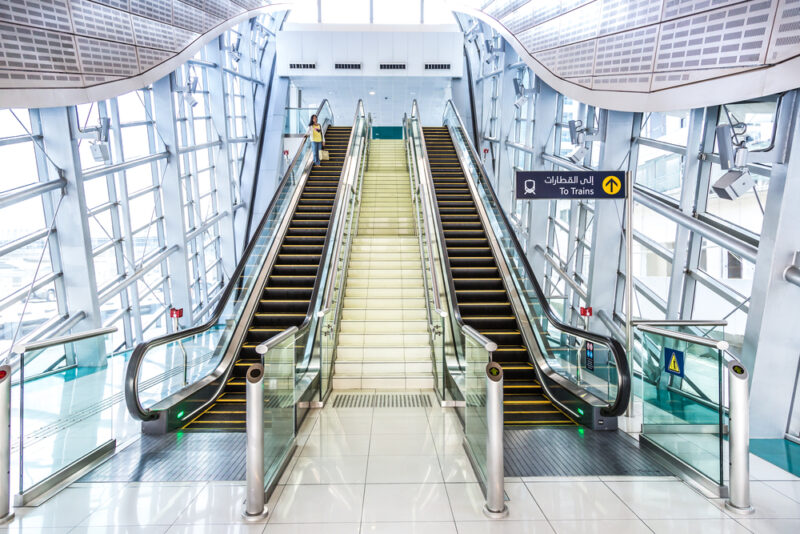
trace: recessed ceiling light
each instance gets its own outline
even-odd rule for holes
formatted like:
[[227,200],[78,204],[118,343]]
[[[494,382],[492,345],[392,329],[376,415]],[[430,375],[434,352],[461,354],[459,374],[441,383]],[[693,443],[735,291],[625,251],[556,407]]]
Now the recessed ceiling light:
[[374,96],[376,94],[375,91],[369,91],[369,95]]

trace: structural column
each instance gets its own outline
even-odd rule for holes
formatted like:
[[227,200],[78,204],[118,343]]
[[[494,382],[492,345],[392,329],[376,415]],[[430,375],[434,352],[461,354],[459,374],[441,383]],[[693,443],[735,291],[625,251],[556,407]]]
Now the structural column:
[[784,280],[783,274],[792,261],[794,253],[800,249],[800,179],[800,152],[792,153],[792,149],[800,147],[800,104],[797,91],[785,94],[778,112],[775,145],[777,151],[786,146],[785,163],[773,163],[754,277],[751,300],[741,358],[751,375],[751,438],[783,438],[791,408],[789,400],[793,397],[800,350],[800,329],[798,325],[797,303],[800,299],[800,288]]
[[164,220],[166,244],[168,248],[176,245],[179,249],[168,256],[168,264],[172,285],[172,302],[174,307],[183,309],[185,324],[192,325],[194,321],[190,289],[192,282],[187,262],[186,230],[183,213],[184,200],[181,190],[177,133],[171,84],[172,74],[159,80],[153,84],[153,94],[156,111],[155,115],[156,127],[165,144],[165,150],[170,154],[165,164],[164,175],[161,189],[165,208]]
[[[55,226],[61,249],[64,286],[70,316],[82,312],[87,316],[74,327],[74,331],[85,331],[102,327],[91,241],[83,182],[81,161],[78,149],[78,128],[77,109],[73,107],[41,108],[40,115],[45,149],[52,160],[62,171],[67,183],[64,191],[65,195],[55,217]],[[77,354],[75,363],[82,367],[105,367],[107,361],[104,349],[99,342],[96,347],[89,347]]]

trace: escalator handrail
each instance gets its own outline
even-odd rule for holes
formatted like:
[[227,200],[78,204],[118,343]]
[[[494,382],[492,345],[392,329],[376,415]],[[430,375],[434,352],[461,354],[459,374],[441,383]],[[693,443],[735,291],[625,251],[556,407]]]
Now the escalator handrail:
[[[443,318],[447,317],[448,312],[442,308],[439,291],[440,285],[434,259],[432,246],[430,236],[431,230],[430,217],[420,197],[421,204],[419,208],[422,212],[425,232],[425,242],[428,253],[428,261],[431,274],[431,281],[434,300],[434,310],[439,316]],[[425,163],[426,167],[425,171],[431,173],[424,144],[424,137],[421,130],[422,126],[420,121],[417,101],[415,98],[412,102],[412,112],[409,121],[416,120],[417,124],[420,129],[420,145],[423,151],[423,155],[419,155]],[[416,156],[416,150],[413,150],[413,142],[409,134],[409,146],[413,151]],[[421,187],[421,180],[418,175],[416,179],[420,182],[418,187]],[[409,131],[413,130],[410,123],[409,123]],[[416,163],[417,169],[420,165]]]
[[[498,211],[501,215],[513,244],[524,267],[526,273],[533,286],[542,309],[548,320],[560,330],[569,334],[608,346],[614,358],[618,374],[617,394],[614,402],[601,412],[606,416],[618,416],[624,413],[628,405],[631,388],[630,368],[625,350],[619,342],[613,337],[591,332],[563,323],[553,311],[534,273],[503,208],[496,196],[494,189],[487,177],[480,159],[475,149],[469,141],[469,137],[465,135],[466,143],[475,166]],[[448,107],[452,109],[463,132],[467,132],[463,122],[451,99],[446,104],[444,114],[446,115]]]
[[[349,187],[345,187],[346,196],[342,208],[342,212],[339,217],[340,221],[338,226],[333,257],[338,259],[343,237],[345,225],[342,219],[346,217],[347,207],[354,184]],[[323,294],[323,307],[320,311],[320,315],[326,315],[331,309],[335,276],[329,276],[326,281],[325,290]],[[351,154],[350,155],[351,143],[355,134],[355,125],[360,117],[367,121],[363,104],[363,100],[359,99],[356,109],[356,115],[354,119],[354,126],[348,146],[348,150],[345,156],[345,160],[349,165]],[[363,157],[366,144],[369,140],[366,140],[359,148],[359,154]],[[358,174],[358,165],[356,165],[356,174]],[[356,181],[358,180],[358,176],[356,176]]]
[[[305,133],[294,157],[276,190],[271,201],[250,241],[245,249],[220,298],[211,317],[203,324],[170,333],[142,342],[135,347],[127,364],[124,388],[126,402],[129,413],[143,421],[154,420],[158,416],[154,411],[144,408],[140,403],[138,390],[139,372],[146,353],[152,348],[198,334],[211,329],[216,325],[223,313],[233,292],[239,285],[241,276],[263,228],[274,211],[276,204],[288,182],[294,167],[303,151],[303,147],[308,140],[308,133]],[[317,108],[317,116],[325,106],[330,107],[328,100],[324,99]]]
[[[422,151],[422,156],[424,163],[424,171],[426,175],[426,180],[430,187],[428,190],[428,194],[433,196],[428,200],[439,214],[438,205],[436,201],[436,192],[433,186],[433,178],[424,133],[422,129],[422,122],[420,113],[415,100],[412,104],[412,119],[416,116],[419,126],[420,144]],[[445,276],[447,281],[448,293],[451,297],[451,309],[453,319],[461,332],[467,326],[463,320],[458,306],[455,300],[456,290],[454,281],[452,276]],[[450,264],[441,217],[433,217],[436,231],[439,238],[439,248],[442,265],[447,268]]]

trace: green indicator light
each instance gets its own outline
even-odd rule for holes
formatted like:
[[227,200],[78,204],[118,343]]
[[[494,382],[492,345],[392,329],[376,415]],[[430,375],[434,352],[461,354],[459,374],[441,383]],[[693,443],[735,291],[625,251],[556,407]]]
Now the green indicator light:
[[179,419],[183,417],[184,413],[184,411],[180,411],[177,415],[178,420]]
[[584,413],[582,409],[578,408],[576,410],[578,414],[582,416],[583,414],[584,416]]
[[583,429],[582,427],[578,429],[578,431],[579,435],[583,436],[585,432],[584,427]]

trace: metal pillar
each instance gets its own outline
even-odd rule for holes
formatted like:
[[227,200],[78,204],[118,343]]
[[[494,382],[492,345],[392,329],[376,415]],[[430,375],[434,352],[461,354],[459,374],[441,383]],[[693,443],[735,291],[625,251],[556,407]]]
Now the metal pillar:
[[775,150],[787,147],[783,162],[773,163],[765,206],[765,212],[753,281],[753,286],[741,357],[743,364],[751,374],[752,422],[751,433],[754,438],[783,438],[791,408],[791,400],[795,390],[795,375],[788,369],[794,369],[797,361],[797,350],[800,345],[800,331],[797,327],[796,307],[800,289],[784,279],[785,268],[792,262],[795,251],[800,250],[800,209],[800,180],[795,179],[800,173],[800,95],[796,90],[784,95],[777,116]]
[[487,460],[486,503],[484,509],[484,514],[491,518],[496,519],[508,516],[508,509],[505,504],[504,483],[503,419],[503,373],[502,368],[498,363],[490,362],[486,367],[486,381],[487,395],[486,399],[487,421]]
[[[67,183],[64,190],[64,199],[56,217],[55,227],[61,249],[64,287],[71,316],[84,312],[86,317],[74,326],[74,331],[98,329],[102,326],[90,232],[80,156],[78,150],[78,124],[77,111],[74,107],[41,108],[40,113],[45,150],[56,165],[62,170]],[[76,357],[76,364],[83,367],[103,367],[107,365],[104,343],[96,343],[92,350],[82,350]]]
[[9,365],[1,365],[0,370],[0,524],[4,524],[14,519],[14,513],[11,509],[10,500],[10,439],[11,405],[11,369]]
[[264,370],[262,364],[255,364],[249,367],[246,376],[246,429],[247,437],[246,460],[246,472],[247,494],[243,516],[247,521],[256,521],[266,517],[268,510],[265,502],[264,479],[264,427],[263,422],[264,400],[263,388]]
[[[220,137],[221,144],[215,151],[215,180],[219,203],[217,207],[218,213],[228,212],[228,216],[219,220],[220,252],[225,273],[232,274],[236,266],[236,251],[233,220],[233,207],[235,203],[233,196],[234,181],[240,177],[231,175],[231,150],[239,150],[231,146],[228,140],[230,136],[227,117],[233,110],[228,111],[225,87],[226,81],[223,67],[222,37],[210,41],[205,48],[207,60],[217,64],[216,68],[207,68],[207,73],[209,104],[212,123]],[[250,82],[240,80],[246,94],[245,101],[250,102],[248,90],[251,94]],[[250,46],[243,36],[239,47],[249,50]],[[241,63],[250,61],[249,54],[242,54]],[[247,112],[251,111],[248,103]]]
[[729,404],[729,498],[725,504],[725,508],[739,514],[750,514],[754,511],[750,504],[749,449],[749,402],[748,373],[739,361],[732,361],[727,364],[728,378]]
[[176,308],[183,308],[186,325],[194,324],[193,310],[190,292],[192,281],[187,262],[186,231],[183,214],[183,196],[181,190],[178,147],[178,140],[171,82],[172,76],[166,76],[153,84],[153,95],[156,111],[155,115],[156,127],[165,145],[165,150],[170,153],[165,165],[163,180],[161,189],[164,205],[170,207],[165,212],[164,224],[167,247],[177,246],[178,250],[167,257],[172,289],[172,305]]

